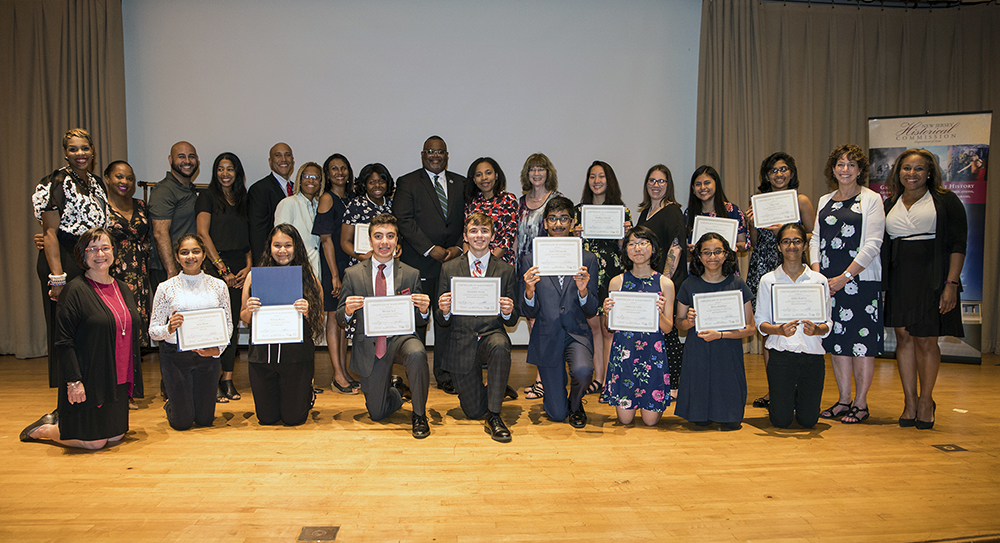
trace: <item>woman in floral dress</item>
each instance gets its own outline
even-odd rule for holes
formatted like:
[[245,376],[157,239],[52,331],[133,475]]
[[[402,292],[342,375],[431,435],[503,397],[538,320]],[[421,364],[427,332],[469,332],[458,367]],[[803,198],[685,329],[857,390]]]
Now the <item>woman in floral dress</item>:
[[506,178],[498,163],[490,157],[480,157],[469,166],[467,179],[472,183],[466,183],[465,205],[465,218],[475,212],[481,212],[487,215],[493,220],[495,227],[494,237],[489,246],[492,255],[515,267],[515,258],[517,251],[517,222],[518,202],[516,197],[506,190]]
[[[151,298],[148,269],[147,268],[150,251],[150,225],[147,215],[146,203],[142,200],[133,198],[135,191],[135,178],[132,167],[126,162],[119,160],[111,163],[104,169],[103,178],[109,197],[108,231],[112,234],[117,250],[116,262],[111,270],[112,276],[124,282],[132,292],[139,312],[144,323],[139,334],[142,347],[148,347],[150,343],[147,327],[149,320]],[[141,382],[137,382],[133,389],[134,397],[143,397]]]

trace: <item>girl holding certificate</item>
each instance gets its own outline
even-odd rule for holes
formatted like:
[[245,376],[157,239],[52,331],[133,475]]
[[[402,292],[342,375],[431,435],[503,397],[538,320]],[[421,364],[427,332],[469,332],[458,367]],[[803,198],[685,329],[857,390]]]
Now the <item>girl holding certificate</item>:
[[[742,251],[749,249],[748,236],[744,215],[738,206],[728,201],[724,192],[721,178],[716,169],[706,164],[696,169],[692,175],[688,202],[688,208],[685,212],[685,218],[689,237],[694,230],[695,217],[699,215],[703,216],[733,219],[738,221],[738,226],[735,250]],[[698,240],[688,240],[693,243]]]
[[[664,344],[665,334],[673,330],[674,287],[669,278],[655,271],[663,258],[656,235],[647,228],[639,226],[632,229],[626,237],[622,257],[623,265],[630,270],[611,279],[609,287],[610,291],[642,292],[658,293],[660,297],[656,304],[659,315],[659,330],[653,333],[615,330],[604,393],[607,402],[616,408],[618,419],[623,424],[632,424],[637,410],[642,409],[641,419],[648,426],[656,425],[670,401],[670,376]],[[613,310],[614,300],[610,296],[603,302],[604,316]]]
[[795,420],[804,428],[812,428],[819,419],[825,375],[825,351],[821,341],[831,332],[828,322],[817,323],[812,320],[796,318],[786,322],[775,317],[772,301],[782,302],[773,287],[777,285],[816,285],[822,293],[818,301],[822,302],[822,310],[824,320],[830,321],[829,289],[825,276],[808,268],[803,262],[807,232],[801,223],[791,223],[780,227],[776,238],[783,258],[781,266],[763,276],[760,281],[754,321],[765,340],[765,346],[770,355],[766,368],[770,395],[769,415],[772,425],[785,429]]
[[[747,276],[747,283],[754,295],[758,296],[758,286],[762,276],[776,269],[782,262],[782,254],[779,250],[776,235],[782,224],[761,228],[754,227],[753,207],[751,204],[745,215],[749,229],[750,243],[752,247]],[[765,159],[761,164],[759,175],[760,183],[758,188],[759,194],[765,194],[788,190],[796,190],[800,187],[794,158],[784,152],[776,152]],[[815,219],[815,209],[807,196],[798,193],[798,203],[800,219],[806,230],[807,241]],[[768,408],[770,393],[754,400],[753,406],[759,408]],[[766,348],[763,352],[765,368],[768,362],[769,352]]]
[[[865,187],[869,173],[868,155],[858,145],[846,144],[837,147],[829,156],[824,172],[830,186],[836,190],[819,199],[817,216],[810,244],[811,267],[828,278],[833,310],[833,331],[823,340],[825,350],[832,354],[832,363],[838,386],[839,396],[837,403],[820,413],[822,418],[841,418],[842,423],[855,425],[870,417],[867,394],[873,380],[874,358],[883,350],[883,325],[881,305],[881,263],[879,257],[885,222],[882,199],[879,194]],[[856,388],[853,402],[851,396],[852,374]]]
[[231,337],[233,326],[228,288],[223,280],[205,274],[201,269],[207,252],[204,242],[195,234],[184,234],[174,246],[174,256],[181,268],[181,273],[161,283],[154,297],[149,329],[150,338],[159,342],[161,375],[168,399],[164,406],[169,424],[176,430],[188,430],[192,425],[211,426],[214,420],[221,354],[227,344],[188,351],[179,351],[177,331],[185,320],[181,312],[223,307],[227,326],[226,337]]
[[[260,262],[260,267],[283,266],[301,266],[303,297],[293,303],[295,310],[303,316],[303,340],[297,343],[257,344],[251,340],[248,369],[258,422],[264,425],[285,424],[291,426],[304,424],[315,399],[312,384],[314,368],[314,338],[324,332],[324,315],[319,282],[312,271],[304,244],[295,227],[287,224],[279,224],[272,229],[268,237],[268,248]],[[252,271],[244,285],[240,319],[251,327],[253,314],[261,308],[260,298],[252,295]]]
[[720,330],[710,329],[698,329],[696,334],[688,334],[684,347],[684,357],[675,414],[700,426],[707,426],[713,422],[721,423],[723,430],[740,430],[746,401],[747,389],[741,339],[754,334],[752,301],[754,297],[743,280],[737,274],[737,255],[720,234],[711,232],[703,235],[695,247],[690,276],[682,285],[678,294],[677,326],[681,331],[696,327],[697,313],[694,306],[694,294],[742,291],[743,307],[724,307],[726,315],[712,315],[713,319],[728,315],[730,321],[738,321],[742,310],[745,325],[741,328]]
[[894,328],[897,341],[896,357],[905,398],[904,410],[899,419],[899,426],[927,429],[933,428],[935,405],[932,394],[941,360],[938,336],[964,337],[960,305],[961,277],[965,256],[968,226],[965,208],[955,193],[943,187],[941,170],[934,155],[925,149],[909,149],[899,156],[888,179],[891,196],[885,203],[887,243],[883,245],[882,256],[886,271],[883,282],[886,292],[886,326]]

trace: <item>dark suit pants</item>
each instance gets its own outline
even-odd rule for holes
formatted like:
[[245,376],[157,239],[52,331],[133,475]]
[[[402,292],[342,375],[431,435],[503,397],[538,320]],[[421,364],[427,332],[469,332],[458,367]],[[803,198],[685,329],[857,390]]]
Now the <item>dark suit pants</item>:
[[[423,292],[429,295],[432,308],[437,306],[438,288],[439,275],[431,278],[421,278],[421,288]],[[443,327],[438,324],[435,319],[431,318],[433,322],[435,350],[447,345],[448,336],[450,333],[450,327]],[[441,360],[443,357],[434,356],[433,359],[433,373],[435,381],[439,384],[453,379],[448,371],[444,370],[441,366]],[[417,334],[423,344],[426,345],[426,341],[427,327],[417,327]]]
[[769,416],[772,425],[779,428],[785,428],[791,425],[793,418],[804,428],[812,428],[818,420],[821,409],[821,400],[825,377],[825,361],[823,355],[808,354],[773,350],[769,350],[769,360],[766,369],[770,393]]
[[310,356],[291,363],[248,363],[248,372],[255,405],[256,416],[261,425],[274,425],[282,423],[291,426],[301,425],[306,421],[312,401],[312,380],[314,369],[314,358]]
[[400,364],[404,366],[412,396],[413,414],[424,416],[429,384],[429,375],[426,350],[423,343],[418,339],[411,337],[402,341],[391,342],[385,357],[374,361],[371,374],[367,377],[361,376],[361,384],[370,418],[374,421],[382,420],[401,408],[403,401],[399,392],[390,386],[393,364]]
[[[474,371],[465,374],[451,373],[463,412],[469,419],[479,419],[488,411],[495,413],[500,413],[509,375],[511,363],[511,347],[509,337],[500,333],[495,333],[482,338],[479,342],[474,362]],[[482,361],[487,363],[487,385],[483,385],[481,366]]]
[[169,424],[176,430],[187,430],[195,424],[202,426],[212,426],[215,417],[216,397],[220,367],[219,358],[203,357],[192,351],[178,351],[176,345],[164,341],[159,344],[161,375],[169,400],[164,406]]
[[[537,366],[544,390],[543,405],[544,410],[553,421],[560,422],[566,419],[569,413],[582,409],[582,400],[586,390],[592,381],[593,373],[593,352],[584,345],[569,338],[564,351],[564,364],[552,366]],[[568,397],[566,392],[567,376],[567,365],[569,369],[570,391]]]

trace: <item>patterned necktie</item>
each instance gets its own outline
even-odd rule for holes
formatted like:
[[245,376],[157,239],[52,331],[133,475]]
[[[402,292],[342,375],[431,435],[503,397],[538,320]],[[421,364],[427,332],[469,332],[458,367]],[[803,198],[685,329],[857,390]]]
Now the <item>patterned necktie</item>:
[[437,194],[439,200],[439,204],[446,219],[447,218],[448,212],[448,198],[443,185],[443,182],[439,182],[440,175],[434,175],[434,183]]
[[292,196],[293,194],[292,184],[293,183],[289,182],[284,186],[286,186],[286,190],[287,196]]
[[474,263],[475,267],[474,273],[474,277],[483,277],[483,271],[481,267],[481,261],[477,259]]
[[[379,264],[375,284],[375,296],[386,296],[387,288],[386,280],[384,272],[386,265],[384,264]],[[376,349],[375,353],[377,358],[381,358],[385,356],[387,349],[387,340],[386,336],[378,336],[376,339]]]

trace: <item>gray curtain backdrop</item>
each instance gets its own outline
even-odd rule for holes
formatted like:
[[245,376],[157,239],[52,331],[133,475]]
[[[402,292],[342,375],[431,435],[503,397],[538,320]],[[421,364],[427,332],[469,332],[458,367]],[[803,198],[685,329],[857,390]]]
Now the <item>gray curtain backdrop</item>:
[[2,0],[0,4],[0,122],[5,134],[0,140],[0,194],[3,212],[0,219],[5,236],[0,248],[0,353],[25,358],[47,355],[41,293],[35,266],[38,252],[33,246],[32,236],[41,230],[31,211],[30,198],[39,179],[65,163],[61,136],[72,127],[86,128],[95,140],[97,169],[111,161],[127,157],[123,31],[120,0]]
[[[867,117],[982,111],[1000,109],[1000,75],[996,72],[1000,55],[1000,6],[990,5],[931,10],[891,9],[821,5],[791,5],[742,0],[704,0],[700,51],[696,163],[713,165],[720,171],[728,198],[744,209],[757,185],[760,162],[774,151],[784,150],[796,158],[802,192],[816,202],[828,189],[822,173],[829,152],[840,143],[855,143],[867,149]],[[984,261],[983,352],[998,352],[1000,329],[997,317],[1000,226],[1000,165],[988,166],[989,182]],[[994,111],[990,147],[1000,150],[1000,111]],[[678,176],[678,192],[687,188],[688,179],[681,171]]]

